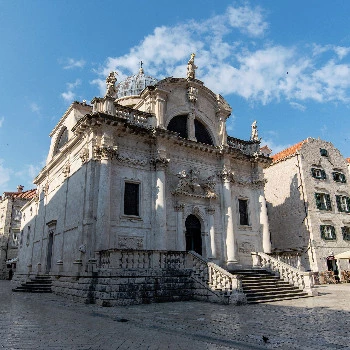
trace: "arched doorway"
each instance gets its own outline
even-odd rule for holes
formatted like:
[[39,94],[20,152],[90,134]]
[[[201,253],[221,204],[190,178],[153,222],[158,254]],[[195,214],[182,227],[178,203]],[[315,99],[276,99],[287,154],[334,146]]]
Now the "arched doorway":
[[196,216],[191,214],[187,218],[185,222],[186,232],[186,249],[187,251],[191,250],[194,251],[199,254],[202,255],[202,245],[201,228],[201,224],[199,220]]

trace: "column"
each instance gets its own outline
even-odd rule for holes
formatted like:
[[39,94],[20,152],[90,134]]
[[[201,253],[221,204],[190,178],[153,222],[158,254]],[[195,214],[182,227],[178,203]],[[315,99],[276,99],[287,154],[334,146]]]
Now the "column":
[[265,198],[263,194],[263,190],[261,190],[261,192],[259,196],[259,201],[261,209],[260,212],[260,223],[262,226],[262,240],[263,252],[266,253],[271,253],[271,243],[269,227],[267,211],[266,202]]
[[155,231],[154,229],[155,237],[155,249],[162,250],[166,250],[166,206],[165,183],[165,168],[167,167],[169,160],[163,157],[157,156],[151,161],[155,167],[156,173],[156,187],[155,210]]
[[158,95],[156,99],[156,103],[157,121],[157,126],[161,128],[164,128],[164,117],[165,103],[165,99]]
[[99,183],[98,181],[99,191],[97,208],[96,219],[97,217],[96,226],[96,250],[104,250],[109,248],[110,224],[110,202],[111,180],[111,155],[108,148],[100,147],[101,158],[99,165]]
[[186,250],[185,237],[183,223],[183,217],[184,205],[182,204],[175,204],[174,208],[176,212],[176,250],[180,251],[184,251]]
[[207,250],[208,256],[206,256],[210,259],[215,259],[216,257],[216,252],[215,237],[214,218],[215,209],[211,207],[209,207],[208,209],[207,207],[208,220],[209,232],[210,242],[210,246],[209,244],[207,245],[209,249]]
[[189,114],[187,119],[187,123],[188,139],[193,141],[197,141],[195,135],[195,128],[194,124],[195,116],[194,109],[192,109],[192,110]]
[[226,237],[226,244],[227,266],[229,267],[233,264],[237,264],[237,246],[235,234],[233,226],[232,200],[231,185],[231,181],[233,177],[232,172],[224,168],[221,174],[223,181],[223,199],[225,219]]

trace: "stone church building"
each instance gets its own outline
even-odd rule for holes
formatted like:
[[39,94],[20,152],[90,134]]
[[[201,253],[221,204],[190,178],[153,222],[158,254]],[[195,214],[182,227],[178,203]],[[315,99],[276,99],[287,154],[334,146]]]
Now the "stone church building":
[[252,133],[249,140],[241,140],[227,135],[226,122],[231,113],[231,108],[222,96],[213,92],[195,77],[194,53],[188,62],[187,78],[166,78],[158,81],[146,75],[141,67],[138,73],[117,84],[114,71],[106,78],[106,96],[91,100],[91,104],[75,102],[69,107],[50,134],[51,142],[46,164],[34,180],[38,189],[37,196],[23,208],[22,236],[16,280],[20,282],[32,274],[48,274],[55,276],[54,285],[58,293],[81,288],[75,283],[78,275],[81,281],[97,274],[106,275],[126,267],[139,271],[149,268],[157,255],[157,263],[164,258],[158,267],[166,261],[182,265],[186,251],[195,251],[196,262],[214,265],[217,274],[252,266],[251,251],[270,253],[271,248],[264,190],[265,183],[263,169],[271,163],[270,157],[261,154],[256,121],[252,126]]

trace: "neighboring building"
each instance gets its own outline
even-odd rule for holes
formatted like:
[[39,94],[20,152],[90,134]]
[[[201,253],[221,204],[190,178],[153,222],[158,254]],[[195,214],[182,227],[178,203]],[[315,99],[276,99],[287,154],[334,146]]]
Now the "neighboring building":
[[309,138],[273,156],[273,162],[270,167],[264,170],[267,181],[265,188],[273,252],[283,256],[288,262],[296,264],[298,260],[297,256],[301,257],[301,264],[305,269],[320,272],[330,270],[334,271],[350,269],[348,260],[335,260],[334,255],[350,250],[350,177],[347,167],[347,162],[336,148],[329,142],[317,139]]
[[18,243],[20,239],[21,209],[25,203],[35,197],[36,190],[23,191],[23,186],[17,186],[17,192],[4,192],[2,196],[0,196],[0,279],[6,279],[11,278],[16,266]]
[[252,126],[251,140],[244,141],[226,135],[226,121],[232,110],[223,97],[206,88],[203,83],[195,78],[194,55],[188,64],[188,78],[166,78],[159,81],[144,74],[143,70],[115,86],[116,78],[112,72],[107,79],[107,90],[105,98],[93,98],[91,106],[76,102],[71,105],[50,134],[51,144],[46,164],[34,181],[38,188],[39,200],[28,203],[23,209],[25,216],[22,226],[24,237],[19,259],[18,278],[39,272],[75,278],[78,264],[82,276],[89,276],[89,263],[94,261],[96,252],[110,250],[142,250],[181,251],[192,250],[225,268],[234,269],[252,265],[251,251],[270,251],[270,241],[264,194],[263,168],[269,165],[271,159],[261,154],[256,122]]

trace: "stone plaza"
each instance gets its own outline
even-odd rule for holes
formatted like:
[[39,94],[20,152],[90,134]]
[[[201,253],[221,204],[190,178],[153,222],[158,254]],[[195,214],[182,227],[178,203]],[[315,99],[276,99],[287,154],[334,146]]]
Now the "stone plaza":
[[348,331],[350,324],[349,311],[350,284],[339,284],[316,286],[320,296],[258,304],[237,306],[213,304],[193,301],[187,302],[162,303],[121,307],[101,307],[96,305],[76,303],[57,295],[49,294],[12,293],[10,281],[0,281],[1,318],[0,325],[0,348],[9,349],[70,349],[75,350],[120,349],[202,349],[214,350],[235,349],[306,349],[310,350],[331,349],[350,349],[350,339]]

